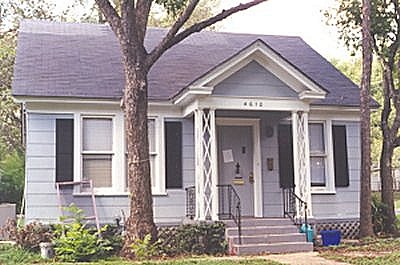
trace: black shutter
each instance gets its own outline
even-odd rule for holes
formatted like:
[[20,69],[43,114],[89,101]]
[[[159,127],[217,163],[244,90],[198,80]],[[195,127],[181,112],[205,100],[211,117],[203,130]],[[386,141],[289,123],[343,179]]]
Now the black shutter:
[[341,125],[332,125],[333,142],[334,160],[335,182],[335,187],[348,187],[349,185],[348,157],[347,152],[346,128],[347,126]]
[[166,188],[182,188],[182,126],[181,122],[171,122],[165,122],[165,157],[166,179]]
[[279,165],[280,183],[280,187],[283,188],[294,187],[294,180],[293,157],[293,144],[292,129],[291,125],[281,124],[278,128],[278,134],[279,156]]
[[73,119],[57,119],[56,122],[56,182],[60,182],[73,181],[73,156],[74,150],[73,146],[74,142],[73,129]]

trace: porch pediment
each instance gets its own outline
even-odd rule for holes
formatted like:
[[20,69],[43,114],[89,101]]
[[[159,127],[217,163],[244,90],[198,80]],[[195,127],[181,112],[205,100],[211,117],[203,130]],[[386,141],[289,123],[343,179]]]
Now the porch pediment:
[[182,104],[191,102],[194,98],[207,95],[231,97],[253,97],[271,99],[275,98],[294,99],[310,103],[314,100],[324,99],[327,93],[323,88],[283,58],[266,44],[260,40],[257,40],[237,54],[222,63],[206,74],[195,81],[186,89],[181,92],[174,100],[174,104]]

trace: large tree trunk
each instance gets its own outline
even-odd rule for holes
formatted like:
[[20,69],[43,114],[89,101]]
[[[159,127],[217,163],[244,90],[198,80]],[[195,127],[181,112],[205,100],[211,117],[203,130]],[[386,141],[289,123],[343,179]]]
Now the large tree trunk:
[[396,233],[396,225],[395,227],[396,217],[394,209],[393,192],[392,160],[394,149],[394,140],[393,138],[397,136],[397,129],[393,127],[394,123],[390,121],[392,106],[391,96],[393,88],[393,60],[391,57],[388,63],[383,63],[383,86],[384,92],[383,94],[384,98],[383,109],[381,115],[381,128],[383,137],[380,161],[381,194],[381,201],[385,206],[383,214],[384,214],[384,232],[391,234]]
[[362,144],[361,149],[361,172],[360,207],[360,238],[371,236],[373,235],[372,219],[371,212],[371,195],[370,172],[371,163],[370,152],[371,147],[370,140],[370,110],[369,106],[370,102],[370,86],[372,62],[372,48],[371,46],[372,42],[370,34],[370,13],[371,5],[369,0],[363,0],[363,7],[362,36],[363,34],[362,43],[362,53],[363,57],[362,78],[360,96],[361,126],[361,140]]
[[156,235],[156,228],[153,219],[153,204],[152,200],[150,171],[148,133],[147,114],[147,72],[137,66],[131,59],[127,58],[124,62],[125,78],[126,80],[124,98],[124,105],[125,123],[127,147],[128,155],[127,159],[128,167],[128,182],[130,197],[130,214],[126,224],[126,237],[124,248],[125,255],[130,253],[130,247],[133,242],[138,239],[143,239],[147,234],[151,234],[155,239]]
[[381,168],[380,167],[381,185],[381,196],[382,202],[385,205],[384,210],[385,221],[384,224],[384,232],[391,234],[394,234],[396,231],[395,223],[396,219],[394,208],[393,193],[393,188],[392,165],[393,149],[388,138],[383,140],[382,149],[380,162]]

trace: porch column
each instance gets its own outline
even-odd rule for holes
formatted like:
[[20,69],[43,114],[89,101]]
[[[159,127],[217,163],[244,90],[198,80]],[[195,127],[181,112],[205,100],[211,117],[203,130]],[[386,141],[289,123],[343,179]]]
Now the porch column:
[[[306,202],[308,206],[308,210],[307,215],[312,216],[311,194],[310,159],[309,139],[308,122],[308,113],[300,111],[298,112],[292,112],[292,121],[293,143],[293,158],[294,174],[295,192],[302,200]],[[304,215],[303,209],[297,207],[297,211],[298,215]]]
[[195,129],[195,162],[196,166],[195,169],[196,211],[196,220],[218,220],[218,191],[216,186],[218,181],[217,168],[217,156],[216,137],[215,114],[215,110],[211,109],[197,109],[194,111]]

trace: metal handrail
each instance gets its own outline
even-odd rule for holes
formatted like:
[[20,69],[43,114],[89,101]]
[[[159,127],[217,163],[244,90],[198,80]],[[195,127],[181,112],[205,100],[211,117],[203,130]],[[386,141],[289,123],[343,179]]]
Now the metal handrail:
[[[241,205],[240,198],[235,189],[230,185],[217,185],[218,191],[218,203],[219,207],[218,212],[218,216],[220,220],[233,220],[236,225],[238,229],[238,235],[239,245],[242,241],[241,238],[242,234],[241,223]],[[191,186],[186,188],[186,216],[191,219],[194,219],[195,215],[196,199],[195,186]]]
[[232,185],[217,185],[218,191],[219,206],[219,210],[218,215],[220,220],[229,219],[233,220],[237,226],[239,243],[240,244],[242,243],[241,236],[242,236],[241,225],[241,205],[240,198],[237,192]]
[[194,219],[195,215],[196,200],[195,187],[196,186],[191,186],[186,188],[185,187],[186,193],[186,217],[191,218],[189,219]]
[[[294,224],[300,226],[304,224],[307,230],[308,228],[308,218],[307,214],[308,208],[307,202],[306,202],[299,197],[294,191],[294,187],[289,187],[291,188],[282,188],[283,194],[284,216],[288,217],[292,220]],[[304,216],[299,215],[297,211],[297,206],[303,209],[304,215]]]

